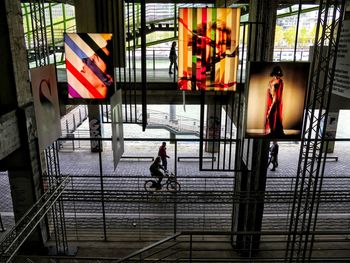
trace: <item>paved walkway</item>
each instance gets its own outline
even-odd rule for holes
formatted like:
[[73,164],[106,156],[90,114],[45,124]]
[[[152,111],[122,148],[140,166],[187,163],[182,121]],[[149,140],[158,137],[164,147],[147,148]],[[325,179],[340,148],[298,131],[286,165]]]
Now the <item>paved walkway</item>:
[[[232,207],[232,200],[219,204],[211,199],[208,203],[198,200],[178,205],[177,210],[177,224],[180,230],[202,230],[206,229],[219,230],[229,230]],[[115,192],[124,191],[143,193],[143,181],[149,178],[149,161],[128,161],[122,160],[115,171],[113,170],[112,153],[106,146],[102,155],[103,173],[106,177],[104,188]],[[185,193],[199,191],[203,194],[220,195],[224,191],[230,192],[233,188],[234,176],[233,172],[207,172],[199,171],[199,163],[195,161],[177,162],[177,176],[182,188],[180,192]],[[288,143],[280,143],[279,168],[274,172],[268,171],[267,192],[274,194],[278,193],[293,192],[299,153],[300,144]],[[173,226],[174,206],[161,203],[146,203],[140,198],[132,202],[130,201],[118,204],[108,204],[110,211],[116,212],[125,219],[133,223],[136,217],[144,226],[148,224],[148,217],[159,219],[163,216],[171,221],[165,221],[163,225]],[[350,177],[348,171],[350,171],[350,164],[347,159],[350,143],[337,143],[335,155],[339,156],[338,162],[332,161],[327,162],[325,169],[325,178],[323,182],[323,189],[330,192],[339,191],[350,192]],[[61,163],[73,162],[75,166],[65,165],[61,171],[63,174],[78,175],[96,175],[94,179],[84,179],[84,189],[90,189],[94,185],[99,185],[99,176],[98,154],[92,154],[84,150],[73,152],[60,152]],[[325,219],[322,224],[330,229],[339,230],[347,229],[348,225],[343,223],[350,219],[349,195],[344,202],[330,203],[321,203],[319,219]],[[285,229],[290,209],[290,204],[276,197],[265,204],[263,228],[267,230],[276,229]],[[141,155],[151,155],[156,152],[158,144],[149,142],[137,143],[127,142],[126,153],[132,150]],[[178,156],[196,154],[197,144],[189,144],[178,148]],[[174,147],[169,144],[168,154],[174,157]],[[170,159],[169,169],[173,170],[175,165],[174,160]],[[182,222],[180,218],[187,218]],[[150,222],[149,226],[156,225]]]
[[[104,204],[107,235],[108,240],[118,239],[127,232],[129,238],[145,238],[158,232],[160,238],[172,233],[176,224],[176,231],[189,230],[230,230],[233,196],[234,172],[221,172],[199,171],[199,164],[197,160],[175,161],[175,144],[168,144],[167,152],[170,157],[168,166],[170,171],[174,171],[176,164],[178,181],[181,185],[181,191],[177,196],[177,204],[173,204],[174,195],[161,191],[152,195],[146,194],[143,188],[144,181],[150,178],[149,173],[150,160],[121,160],[114,172],[111,146],[111,142],[104,142],[104,150],[101,155],[104,195],[104,203],[102,203],[101,188],[101,182],[98,153],[91,153],[87,141],[76,142],[74,152],[70,141],[63,143],[63,147],[59,154],[61,174],[72,176],[72,180],[66,192],[75,194],[65,196],[65,209],[68,237],[72,240],[87,240],[97,238],[103,239],[103,215],[102,210]],[[350,219],[350,157],[350,142],[337,142],[334,154],[330,155],[339,157],[338,161],[327,161],[325,169],[325,178],[323,182],[323,191],[328,194],[326,198],[333,202],[322,202],[319,211],[319,229],[336,230],[348,230]],[[285,200],[283,196],[294,191],[294,186],[300,148],[300,144],[291,142],[280,142],[279,166],[275,172],[268,171],[268,175],[266,187],[266,198],[262,229],[267,230],[285,230],[288,225],[289,214],[291,206],[291,200]],[[0,173],[0,185],[2,190],[0,194],[0,210],[6,228],[10,228],[13,224],[13,213],[7,174]],[[126,141],[124,155],[156,156],[160,142],[138,142]],[[179,142],[177,146],[177,156],[198,156],[199,143]],[[82,135],[87,125],[85,121],[79,128]],[[343,191],[345,197],[340,201],[342,194],[335,191]],[[137,125],[132,125],[133,129],[142,129]],[[124,135],[128,137],[127,129]],[[205,164],[212,164],[206,160]]]

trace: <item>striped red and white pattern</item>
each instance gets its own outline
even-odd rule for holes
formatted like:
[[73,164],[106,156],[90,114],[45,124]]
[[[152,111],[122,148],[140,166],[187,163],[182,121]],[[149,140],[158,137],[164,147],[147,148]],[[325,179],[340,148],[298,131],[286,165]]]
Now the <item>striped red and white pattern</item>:
[[106,45],[108,40],[112,39],[112,34],[88,33],[70,33],[65,35],[65,47],[66,63],[68,86],[68,98],[91,99],[102,99],[106,98],[107,93],[102,91],[97,87],[104,87],[106,86],[104,82],[105,70],[101,65],[93,63],[84,63],[84,59],[88,60],[93,56],[97,56],[100,61],[113,60],[111,53],[107,54],[103,49]]
[[199,90],[232,91],[236,90],[236,85],[238,61],[238,50],[240,23],[240,9],[232,8],[179,8],[179,63],[178,67],[179,76],[178,85],[181,90]]

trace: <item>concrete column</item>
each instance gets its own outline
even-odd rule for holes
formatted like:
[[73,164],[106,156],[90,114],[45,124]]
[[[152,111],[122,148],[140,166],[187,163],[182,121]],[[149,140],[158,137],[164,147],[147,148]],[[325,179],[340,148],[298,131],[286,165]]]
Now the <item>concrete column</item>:
[[170,122],[176,121],[177,117],[176,119],[176,105],[170,104],[169,107],[169,118]]
[[[2,106],[4,101],[6,110],[13,109],[15,113],[13,120],[17,120],[17,124],[11,124],[17,126],[11,136],[17,136],[11,139],[21,142],[14,151],[1,160],[1,169],[8,170],[15,219],[16,223],[34,204],[39,199],[42,194],[42,178],[40,168],[40,156],[38,150],[34,108],[29,79],[28,66],[21,11],[21,2],[17,0],[0,1],[0,20],[1,30],[6,34],[0,34],[0,46],[5,48],[4,56],[1,57],[2,61],[0,68],[2,81],[0,90],[1,104],[1,109],[0,114],[4,114]],[[22,251],[29,253],[40,253],[44,248],[44,243],[47,239],[47,229],[43,221],[29,239],[22,247]],[[6,129],[11,129],[11,127],[6,127]]]
[[[263,200],[266,183],[267,168],[269,145],[269,141],[260,139],[250,141],[252,148],[249,152],[248,160],[252,163],[251,172],[249,172],[245,162],[243,160],[243,156],[237,156],[237,167],[243,171],[236,174],[235,181],[235,193],[239,194],[243,193],[250,196],[256,196],[255,201],[252,201],[248,204],[243,203],[234,205],[232,223],[232,231],[260,231],[261,227],[264,207]],[[251,28],[251,37],[249,45],[250,49],[250,55],[249,60],[254,61],[272,61],[274,41],[275,24],[278,1],[251,0],[249,7],[249,22],[260,22],[264,24],[260,25],[253,25]],[[253,236],[239,235],[233,238],[235,246],[243,252],[250,253],[250,249],[255,249],[259,248],[260,240],[260,235]],[[244,147],[241,144],[236,147]],[[240,149],[236,153],[241,154]],[[238,127],[240,130],[242,127]]]
[[[18,109],[17,112],[18,126],[20,133],[19,135],[21,143],[20,148],[5,158],[4,162],[8,171],[15,222],[18,222],[23,215],[32,207],[41,196],[43,192],[43,187],[38,148],[36,133],[34,110],[33,105],[27,107]],[[46,224],[43,220],[37,229],[33,233],[26,243],[23,245],[22,250],[27,253],[42,253],[48,236]]]
[[[124,23],[125,19],[124,10],[124,0],[75,0],[77,32],[88,32],[113,33],[113,37],[114,55],[113,59],[115,67],[125,67],[125,28]],[[102,123],[101,114],[99,111],[99,107],[95,105],[88,105],[90,134],[91,138],[102,137]],[[98,141],[91,141],[91,151],[94,152],[102,151],[102,143],[100,144],[101,148],[100,149]]]
[[[253,140],[252,155],[253,162],[252,163],[251,172],[248,172],[247,168],[243,162],[241,169],[244,171],[238,174],[237,175],[235,190],[236,193],[244,193],[244,196],[255,196],[255,201],[250,201],[249,204],[245,203],[239,204],[234,207],[234,231],[261,231],[264,206],[264,194],[266,187],[266,181],[267,161],[269,153],[269,144],[257,140]],[[260,244],[260,235],[255,235],[251,236],[247,235],[238,235],[235,240],[235,247],[243,252],[248,254],[250,249],[258,249]]]
[[[93,33],[100,32],[98,28],[98,24],[99,22],[97,18],[97,8],[98,2],[94,0],[76,0],[75,3],[77,32],[89,32]],[[102,129],[101,114],[98,105],[88,105],[89,126],[90,136],[92,138],[102,138]],[[91,152],[95,152],[102,151],[102,143],[95,140],[91,140],[90,143],[91,148]],[[109,32],[108,30],[104,32]]]
[[249,7],[249,22],[261,22],[264,24],[261,26],[253,26],[252,29],[250,48],[250,61],[257,60],[268,61],[272,61],[273,57],[273,50],[274,44],[275,30],[277,14],[278,0],[265,1],[263,0],[250,0]]
[[[169,107],[169,119],[170,123],[177,124],[178,122],[176,115],[176,105],[170,104]],[[172,132],[170,132],[170,143],[174,143],[174,139],[176,139],[176,134]]]
[[[207,119],[206,136],[205,134],[206,139],[220,139],[221,125],[221,105],[208,104],[207,107]],[[219,148],[219,142],[214,142],[206,141],[205,144],[205,151],[207,152],[214,153],[218,152]]]
[[[88,108],[89,123],[90,137],[91,139],[96,138],[101,138],[102,136],[102,122],[100,110],[98,105],[89,105]],[[103,143],[97,140],[92,140],[90,141],[91,145],[91,152],[96,152],[103,151]]]
[[175,133],[170,132],[170,144],[174,144],[175,143],[176,135]]
[[75,15],[77,32],[80,33],[86,32],[90,32],[92,33],[97,32],[97,27],[95,11],[95,0],[76,0],[74,1],[75,7]]

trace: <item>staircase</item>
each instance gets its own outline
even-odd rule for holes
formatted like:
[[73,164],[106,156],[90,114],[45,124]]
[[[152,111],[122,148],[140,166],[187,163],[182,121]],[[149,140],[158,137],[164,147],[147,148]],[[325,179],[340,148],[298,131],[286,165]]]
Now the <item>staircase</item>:
[[[231,259],[237,256],[237,254],[233,249],[230,240],[230,236],[225,233],[217,235],[211,235],[207,236],[203,233],[186,232],[182,232],[169,237],[168,237],[129,255],[117,261],[117,263],[142,262],[163,262],[167,263],[174,262],[222,262],[220,260]],[[231,262],[230,260],[225,262]]]

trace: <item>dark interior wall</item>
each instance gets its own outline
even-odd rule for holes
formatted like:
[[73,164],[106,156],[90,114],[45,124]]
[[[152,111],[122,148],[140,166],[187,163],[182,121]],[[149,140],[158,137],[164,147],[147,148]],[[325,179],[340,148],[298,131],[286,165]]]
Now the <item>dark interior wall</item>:
[[5,8],[5,2],[0,0],[0,54],[1,52],[0,59],[1,59],[0,68],[0,116],[16,108],[17,102],[16,95],[16,91],[14,83],[12,60],[10,45],[10,41],[8,28],[7,19]]
[[332,94],[330,106],[330,111],[347,110],[349,110],[350,108],[350,99],[345,97],[340,96],[335,94]]

